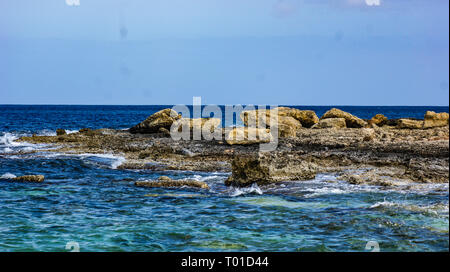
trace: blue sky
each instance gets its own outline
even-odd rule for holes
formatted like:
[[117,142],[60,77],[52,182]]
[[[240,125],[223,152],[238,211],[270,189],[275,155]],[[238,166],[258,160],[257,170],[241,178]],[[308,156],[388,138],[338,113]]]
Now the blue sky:
[[0,104],[191,104],[193,96],[202,96],[203,102],[210,104],[363,105],[449,105],[449,0],[128,0],[79,0],[80,6],[68,5],[65,0],[1,0],[0,8]]

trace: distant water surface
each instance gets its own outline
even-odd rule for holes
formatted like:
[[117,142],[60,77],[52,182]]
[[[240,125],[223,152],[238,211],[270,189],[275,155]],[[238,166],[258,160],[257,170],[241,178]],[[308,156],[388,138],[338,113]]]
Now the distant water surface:
[[[448,184],[427,184],[405,189],[390,189],[374,186],[352,185],[339,180],[332,174],[319,174],[315,180],[300,182],[287,182],[276,186],[252,187],[244,189],[226,187],[222,184],[230,173],[206,173],[183,171],[169,171],[165,172],[125,170],[116,169],[125,159],[119,154],[86,154],[76,155],[58,154],[40,151],[48,146],[15,142],[18,137],[31,134],[54,135],[57,128],[64,128],[70,133],[84,127],[126,129],[142,121],[151,114],[168,106],[88,106],[0,105],[0,251],[65,251],[66,242],[78,242],[82,251],[364,251],[368,241],[377,241],[382,251],[449,251]],[[410,117],[422,118],[426,111],[448,112],[448,107],[337,107],[367,120],[379,112],[390,118]],[[134,187],[134,181],[154,179],[162,175],[167,175],[175,179],[188,178],[207,182],[212,187],[210,191],[184,188],[174,189]],[[41,184],[11,183],[8,178],[25,174],[44,174],[47,180]],[[297,108],[314,110],[319,116],[334,106],[296,106]],[[32,154],[27,151],[39,151]]]

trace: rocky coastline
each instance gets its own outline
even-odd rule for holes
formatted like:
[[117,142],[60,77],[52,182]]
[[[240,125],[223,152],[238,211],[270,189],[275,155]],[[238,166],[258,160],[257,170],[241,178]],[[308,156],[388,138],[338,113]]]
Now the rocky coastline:
[[[390,120],[379,113],[369,120],[364,120],[338,109],[331,109],[320,118],[312,111],[303,111],[291,108],[282,107],[275,110],[241,112],[241,118],[246,127],[236,128],[228,130],[219,126],[220,122],[214,118],[191,119],[185,118],[169,109],[160,111],[128,130],[99,129],[95,130],[83,129],[76,133],[67,134],[63,129],[59,129],[56,136],[40,136],[22,137],[18,141],[40,144],[52,144],[53,148],[47,151],[79,154],[90,153],[104,153],[121,155],[127,160],[117,168],[122,169],[145,169],[158,171],[179,170],[214,172],[227,172],[231,174],[224,184],[235,186],[249,186],[254,183],[261,185],[290,181],[310,180],[320,173],[335,173],[341,179],[353,184],[366,184],[384,186],[392,186],[419,183],[449,183],[449,136],[448,113],[427,112],[423,120],[409,119],[400,119]],[[174,123],[188,128],[192,131],[197,126],[203,128],[207,125],[209,131],[220,134],[222,139],[175,140],[170,136]],[[261,152],[258,145],[268,141],[273,126],[270,121],[276,113],[278,118],[277,129],[279,137],[276,150],[269,152]],[[162,184],[141,183],[135,185],[148,187],[163,186],[173,187],[180,186],[191,186],[201,188],[208,188],[203,184],[187,181],[160,180],[151,182]],[[257,124],[262,121],[266,124],[265,128],[256,128],[251,124]],[[250,131],[255,131],[256,139],[249,139]],[[234,138],[239,134],[244,138],[238,141]]]

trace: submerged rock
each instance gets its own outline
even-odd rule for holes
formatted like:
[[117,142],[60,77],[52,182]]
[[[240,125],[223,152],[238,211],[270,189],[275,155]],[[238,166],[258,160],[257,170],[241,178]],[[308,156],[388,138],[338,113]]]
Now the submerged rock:
[[230,145],[247,145],[263,143],[270,143],[273,139],[269,129],[262,129],[251,127],[239,127],[231,130],[226,136],[226,142]]
[[44,181],[45,177],[42,175],[23,175],[25,176],[21,176],[13,178],[10,180],[25,182],[35,182],[40,183]]
[[163,128],[169,131],[173,123],[177,120],[182,116],[175,111],[169,108],[157,112],[147,118],[147,119],[133,127],[128,130],[134,134],[139,133],[143,134],[152,133],[156,133],[160,132],[160,129]]
[[332,128],[346,128],[346,120],[343,118],[329,118],[327,119],[323,119],[318,122],[320,123],[318,123],[312,127],[313,129]]
[[397,128],[402,129],[422,129],[424,124],[424,122],[420,120],[406,119],[399,119],[397,123]]
[[449,123],[449,114],[445,112],[440,113],[436,113],[432,111],[427,111],[424,117],[424,121],[423,128],[430,128],[447,126]]
[[254,183],[261,184],[277,183],[282,181],[301,180],[307,180],[314,179],[316,175],[316,171],[315,167],[312,163],[305,161],[298,157],[286,155],[280,155],[265,153],[259,153],[256,157],[248,156],[236,156],[232,162],[232,174],[225,182],[226,185],[242,186],[248,186]]
[[346,122],[346,126],[349,128],[362,128],[366,126],[367,126],[367,122],[349,113],[348,113],[336,108],[332,108],[324,114],[321,118],[321,120],[325,119],[334,118],[344,118]]
[[166,176],[161,176],[155,181],[139,181],[135,182],[135,185],[139,187],[149,187],[153,188],[162,187],[180,187],[185,186],[198,188],[205,189],[209,189],[209,186],[205,182],[193,180],[174,180]]

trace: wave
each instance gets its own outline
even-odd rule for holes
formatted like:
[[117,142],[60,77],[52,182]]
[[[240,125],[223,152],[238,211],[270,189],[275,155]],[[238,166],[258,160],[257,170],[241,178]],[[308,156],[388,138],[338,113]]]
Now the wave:
[[449,209],[449,205],[440,203],[439,204],[423,205],[417,205],[408,203],[394,202],[384,200],[381,202],[377,202],[369,207],[371,209],[403,209],[409,211],[422,213],[434,215],[443,215],[448,217]]
[[10,173],[6,173],[2,175],[1,174],[0,179],[11,179],[16,178],[16,175]]
[[230,189],[229,195],[232,197],[240,196],[241,195],[254,194],[263,195],[263,191],[260,188],[256,183],[253,183],[251,186],[247,187],[237,187],[231,186]]

